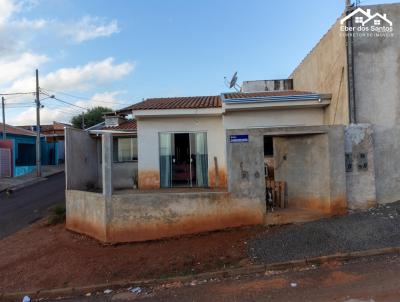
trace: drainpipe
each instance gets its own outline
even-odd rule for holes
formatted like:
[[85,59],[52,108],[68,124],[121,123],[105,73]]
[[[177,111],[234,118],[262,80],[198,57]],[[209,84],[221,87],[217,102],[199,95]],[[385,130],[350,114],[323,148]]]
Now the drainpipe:
[[[348,85],[349,107],[349,120],[351,124],[356,123],[356,106],[355,93],[354,58],[353,41],[353,37],[350,33],[350,35],[346,35],[346,41],[347,63]],[[349,5],[349,1],[347,1],[346,4],[345,14],[348,15],[353,11],[354,7],[351,5]],[[353,21],[350,17],[346,22],[346,26],[351,27],[353,26]]]

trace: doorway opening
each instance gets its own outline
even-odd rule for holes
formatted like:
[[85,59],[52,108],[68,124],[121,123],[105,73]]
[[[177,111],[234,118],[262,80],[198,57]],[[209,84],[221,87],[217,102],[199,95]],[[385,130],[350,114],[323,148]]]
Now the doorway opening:
[[197,132],[195,133],[160,133],[160,186],[165,188],[172,187],[208,187],[208,163],[207,140],[206,132]]
[[264,136],[264,167],[265,175],[266,197],[266,205],[267,211],[272,212],[277,208],[287,208],[287,200],[285,192],[286,188],[286,183],[283,181],[275,181],[275,165],[276,165],[274,157],[274,138],[271,136]]

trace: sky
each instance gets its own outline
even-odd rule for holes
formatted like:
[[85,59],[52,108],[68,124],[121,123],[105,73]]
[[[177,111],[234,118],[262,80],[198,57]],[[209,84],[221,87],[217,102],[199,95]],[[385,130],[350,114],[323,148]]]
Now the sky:
[[[39,85],[43,93],[41,97],[41,123],[45,124],[54,121],[69,122],[72,116],[94,106],[105,106],[115,110],[151,97],[191,96],[196,95],[216,95],[230,90],[225,84],[224,77],[230,78],[234,72],[238,71],[239,84],[243,81],[286,78],[343,12],[345,0],[276,1],[268,0],[141,0],[84,0],[0,0],[0,93],[29,93],[24,95],[6,96],[6,123],[16,125],[36,124],[36,117],[33,92],[35,88],[35,68],[39,69]],[[375,4],[381,1],[366,1],[361,4]],[[49,98],[46,94],[57,98]]]

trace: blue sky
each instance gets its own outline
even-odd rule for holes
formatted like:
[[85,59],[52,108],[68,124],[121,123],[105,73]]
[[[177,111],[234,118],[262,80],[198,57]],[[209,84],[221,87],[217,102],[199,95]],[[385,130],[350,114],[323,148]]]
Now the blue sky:
[[[261,79],[286,78],[341,14],[344,8],[344,0],[271,1],[267,0],[206,0],[198,1],[178,0],[114,1],[48,0],[0,0],[0,38],[4,42],[0,49],[0,69],[8,71],[0,76],[0,87],[3,92],[19,92],[32,91],[34,86],[34,68],[40,68],[41,88],[61,99],[85,108],[96,105],[110,106],[116,109],[149,97],[203,95],[214,95],[228,90],[224,83],[224,76],[230,77],[234,71],[238,71],[239,81]],[[35,122],[34,110],[31,95],[22,98],[12,97],[7,98],[7,122],[14,124],[29,124]],[[81,109],[50,99],[45,99],[42,111],[42,122],[47,123],[53,120],[67,121]],[[380,1],[365,1],[361,4],[376,4]],[[77,99],[63,93],[81,97]]]

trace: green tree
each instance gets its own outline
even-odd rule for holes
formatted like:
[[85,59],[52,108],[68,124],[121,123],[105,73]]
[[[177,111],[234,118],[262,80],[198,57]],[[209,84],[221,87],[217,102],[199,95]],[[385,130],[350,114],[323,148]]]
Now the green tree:
[[[97,124],[103,121],[104,119],[103,117],[104,113],[114,111],[110,108],[99,106],[98,107],[94,107],[83,113],[84,117],[85,128],[87,128]],[[72,116],[71,122],[74,128],[82,128],[82,114],[80,114],[73,117]]]

